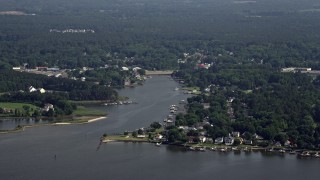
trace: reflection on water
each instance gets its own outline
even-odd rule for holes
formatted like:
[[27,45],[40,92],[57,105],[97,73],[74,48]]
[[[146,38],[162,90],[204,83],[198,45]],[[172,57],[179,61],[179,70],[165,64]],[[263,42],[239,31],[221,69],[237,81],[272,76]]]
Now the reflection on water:
[[18,125],[22,126],[26,125],[43,124],[49,123],[55,120],[53,119],[48,119],[44,120],[40,118],[41,119],[35,118],[1,118],[0,121],[0,130],[10,130],[15,129]]

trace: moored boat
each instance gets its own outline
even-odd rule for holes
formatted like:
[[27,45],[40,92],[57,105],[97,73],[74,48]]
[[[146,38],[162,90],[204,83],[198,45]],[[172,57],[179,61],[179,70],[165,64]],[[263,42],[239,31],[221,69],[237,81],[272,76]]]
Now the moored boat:
[[307,151],[303,151],[302,153],[298,154],[299,156],[304,157],[309,157],[310,155],[311,154]]
[[296,151],[293,151],[293,150],[288,153],[291,155],[295,155],[296,153]]
[[285,153],[285,150],[284,149],[280,149],[279,152],[281,153]]

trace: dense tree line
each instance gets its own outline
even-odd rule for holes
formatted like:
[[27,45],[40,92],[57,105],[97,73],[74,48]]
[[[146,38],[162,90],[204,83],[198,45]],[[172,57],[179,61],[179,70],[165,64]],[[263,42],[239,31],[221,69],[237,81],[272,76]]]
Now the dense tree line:
[[[108,64],[111,60],[122,61],[129,65],[136,65],[148,69],[178,69],[177,59],[185,52],[192,53],[200,49],[205,50],[209,55],[231,51],[235,52],[234,58],[221,58],[232,62],[238,59],[248,60],[253,58],[257,61],[263,59],[267,63],[280,67],[294,65],[307,65],[318,68],[320,38],[315,29],[319,29],[319,13],[311,11],[317,4],[316,0],[308,0],[308,2],[302,2],[286,0],[269,2],[264,0],[257,1],[257,3],[237,4],[232,0],[223,1],[219,0],[210,1],[204,0],[197,1],[145,0],[132,1],[126,0],[122,1],[86,0],[72,0],[67,2],[60,0],[54,1],[48,0],[40,2],[36,0],[28,0],[14,2],[0,1],[0,11],[13,10],[22,11],[28,14],[36,13],[36,16],[18,16],[0,15],[0,42],[0,68],[8,68],[28,63],[28,67],[43,66],[58,66],[62,68],[73,68],[86,66],[93,67],[99,67]],[[71,29],[93,29],[96,33],[59,33],[49,32],[50,29]],[[134,59],[126,62],[126,57]]]

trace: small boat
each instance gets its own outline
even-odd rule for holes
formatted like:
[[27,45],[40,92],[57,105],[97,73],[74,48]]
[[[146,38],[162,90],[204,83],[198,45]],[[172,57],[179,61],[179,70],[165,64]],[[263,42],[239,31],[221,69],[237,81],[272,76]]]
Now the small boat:
[[297,153],[294,151],[290,151],[289,154],[291,155],[295,155]]
[[285,153],[285,150],[284,149],[280,149],[279,152],[281,153]]
[[226,148],[222,148],[221,147],[220,152],[226,152],[228,150]]
[[212,152],[213,151],[216,151],[218,149],[215,147],[211,147]]
[[159,142],[158,142],[154,145],[159,146],[163,143]]
[[319,152],[316,152],[313,156],[317,158],[319,158],[320,156]]
[[299,156],[304,157],[309,157],[310,155],[311,154],[307,151],[305,151],[300,154],[299,155]]
[[177,87],[173,90],[178,91],[180,89]]
[[167,123],[173,123],[173,121],[171,120],[167,120]]
[[267,149],[268,152],[274,152],[274,149],[272,148]]

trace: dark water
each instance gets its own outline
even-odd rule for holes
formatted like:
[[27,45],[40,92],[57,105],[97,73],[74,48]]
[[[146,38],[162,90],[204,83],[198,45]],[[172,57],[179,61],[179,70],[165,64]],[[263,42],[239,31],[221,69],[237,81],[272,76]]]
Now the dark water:
[[108,109],[110,113],[107,119],[84,125],[54,126],[48,126],[32,128],[20,133],[0,135],[0,179],[30,179],[34,180],[53,179],[139,179],[259,179],[320,179],[319,169],[320,165],[320,159],[298,159],[294,156],[286,155],[282,156],[276,155],[268,155],[260,153],[240,154],[211,152],[194,152],[184,151],[176,147],[163,146],[157,147],[151,144],[129,143],[114,143],[104,144],[98,149],[99,137],[106,132],[110,134],[126,130],[130,130],[149,125],[152,121],[160,121],[168,112],[169,104],[175,104],[186,96],[177,91],[172,90],[178,85],[166,77],[153,77],[143,86],[138,88],[121,90],[121,94],[134,98],[140,104],[115,107],[100,107]]
[[0,130],[10,130],[14,129],[19,125],[27,125],[42,124],[46,124],[50,122],[51,121],[45,120],[41,120],[43,119],[38,120],[33,118],[1,118],[0,121]]

